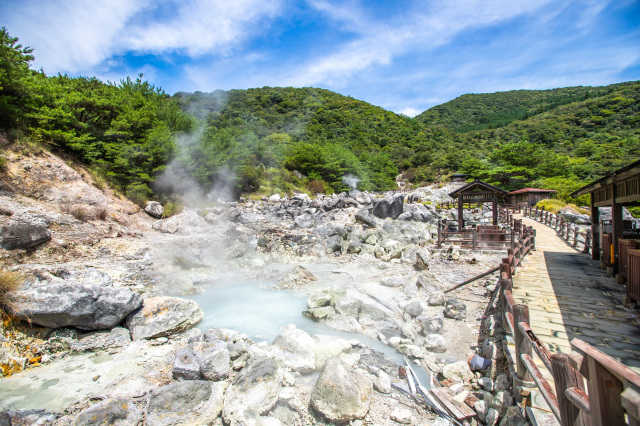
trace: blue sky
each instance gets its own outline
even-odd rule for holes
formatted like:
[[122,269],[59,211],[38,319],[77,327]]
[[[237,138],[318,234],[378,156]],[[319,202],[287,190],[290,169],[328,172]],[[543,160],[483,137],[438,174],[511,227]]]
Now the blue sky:
[[143,72],[144,77],[170,94],[180,91],[209,91],[268,86],[321,87],[411,116],[466,93],[483,93],[516,89],[542,89],[582,85],[593,86],[640,79],[640,0],[447,0],[343,1],[317,0],[299,1],[277,0],[136,0],[47,0],[0,0],[0,23],[24,44],[34,48],[34,69],[44,68],[45,73],[93,76],[112,81]]

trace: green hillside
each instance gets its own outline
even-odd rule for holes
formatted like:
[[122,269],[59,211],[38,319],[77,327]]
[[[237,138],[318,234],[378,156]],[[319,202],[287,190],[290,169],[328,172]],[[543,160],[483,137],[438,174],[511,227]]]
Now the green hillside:
[[525,120],[515,121],[503,128],[470,132],[456,136],[477,149],[466,157],[459,164],[460,169],[478,178],[485,179],[509,188],[529,186],[543,186],[561,190],[561,195],[640,158],[640,82],[615,85],[615,89],[606,95],[564,105]]
[[599,87],[585,87],[581,86],[551,89],[547,90],[516,90],[501,92],[481,94],[466,94],[446,103],[430,108],[414,118],[427,125],[439,125],[456,132],[462,133],[475,130],[502,128],[514,121],[526,119],[553,109],[560,106],[605,95],[629,83],[622,83]]
[[[326,189],[340,190],[348,187],[342,183],[343,176],[353,175],[360,179],[359,188],[377,190],[394,188],[397,173],[412,166],[417,154],[438,143],[435,135],[425,132],[422,125],[416,121],[361,101],[326,90],[311,88],[279,88],[266,87],[258,89],[221,91],[210,93],[179,93],[174,96],[183,109],[201,120],[203,127],[201,135],[188,147],[181,159],[182,164],[203,184],[214,181],[221,171],[233,170],[244,191],[258,190],[266,170],[272,168],[300,172],[316,185],[325,185]],[[290,185],[281,182],[279,188]]]

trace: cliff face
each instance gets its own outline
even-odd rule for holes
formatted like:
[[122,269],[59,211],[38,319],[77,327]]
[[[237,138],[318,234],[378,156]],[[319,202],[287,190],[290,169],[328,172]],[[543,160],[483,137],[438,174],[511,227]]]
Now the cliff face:
[[39,221],[47,225],[52,239],[36,250],[24,251],[3,251],[0,266],[10,267],[18,263],[30,262],[59,263],[75,259],[99,256],[91,251],[104,238],[134,237],[151,228],[151,220],[139,207],[128,200],[120,197],[105,184],[98,188],[92,177],[82,166],[68,162],[42,148],[32,149],[9,143],[6,139],[0,138],[4,166],[0,172],[0,227],[6,227],[14,223]]

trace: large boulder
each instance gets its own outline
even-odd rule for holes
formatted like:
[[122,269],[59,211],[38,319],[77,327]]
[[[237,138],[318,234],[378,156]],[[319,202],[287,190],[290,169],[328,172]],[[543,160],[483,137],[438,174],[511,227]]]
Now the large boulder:
[[73,424],[78,426],[82,425],[93,426],[105,425],[124,426],[135,425],[142,420],[142,414],[138,408],[130,401],[126,399],[116,398],[109,398],[93,405],[79,414]]
[[222,415],[225,422],[233,424],[241,424],[256,418],[269,412],[275,405],[278,399],[278,395],[282,385],[283,372],[272,358],[265,358],[253,362],[241,370],[230,385],[225,395]]
[[373,210],[372,214],[377,217],[383,219],[388,218],[397,219],[403,212],[403,195],[399,194],[395,195],[389,195],[385,197],[376,204]]
[[314,409],[331,422],[343,423],[362,418],[368,413],[373,391],[373,385],[368,376],[354,369],[339,358],[331,358],[326,363],[315,385],[311,395],[311,404]]
[[302,330],[295,328],[291,328],[286,331],[276,336],[272,344],[272,348],[275,354],[281,358],[284,365],[293,371],[297,371],[301,373],[308,373],[314,370],[316,363],[314,350],[315,346],[315,341],[309,334]]
[[146,299],[141,309],[127,317],[126,324],[130,331],[134,340],[153,338],[179,333],[192,327],[199,323],[203,316],[203,312],[197,303],[191,300],[164,296],[159,296]]
[[28,249],[51,239],[51,233],[48,227],[48,221],[37,218],[24,218],[10,223],[0,231],[1,240],[0,245],[3,249],[9,250],[20,249]]
[[85,330],[107,329],[115,327],[128,315],[142,305],[142,296],[128,289],[108,287],[91,284],[84,284],[68,281],[63,281],[24,288],[12,293],[13,309],[15,315],[39,325],[52,328],[65,327],[74,327]]
[[151,216],[158,219],[162,218],[162,217],[164,213],[164,209],[162,205],[158,202],[156,201],[148,201],[144,209],[145,212]]
[[335,336],[321,335],[314,335],[313,338],[315,342],[314,350],[315,354],[316,370],[321,370],[328,359],[338,356],[343,353],[347,353],[351,350],[352,346],[350,342],[344,339]]
[[148,405],[145,425],[158,426],[186,424],[208,424],[218,417],[222,409],[225,388],[227,384],[223,382],[197,381],[174,382],[159,388],[151,392]]

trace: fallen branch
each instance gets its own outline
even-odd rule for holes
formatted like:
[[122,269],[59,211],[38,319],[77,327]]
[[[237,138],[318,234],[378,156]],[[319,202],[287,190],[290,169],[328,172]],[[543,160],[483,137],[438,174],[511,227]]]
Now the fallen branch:
[[477,280],[486,276],[492,273],[497,272],[500,268],[499,266],[488,271],[483,273],[463,282],[456,285],[444,291],[444,293],[447,293],[463,286]]

